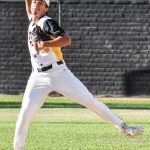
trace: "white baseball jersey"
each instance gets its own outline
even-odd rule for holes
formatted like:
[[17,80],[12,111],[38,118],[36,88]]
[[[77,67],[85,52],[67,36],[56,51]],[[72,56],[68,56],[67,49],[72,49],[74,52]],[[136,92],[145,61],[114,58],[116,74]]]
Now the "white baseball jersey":
[[28,45],[30,53],[32,66],[34,68],[41,68],[49,65],[53,63],[63,59],[63,55],[60,47],[48,47],[50,48],[45,47],[44,49],[39,51],[35,49],[33,45],[32,44],[32,34],[31,34],[35,27],[38,26],[47,34],[50,36],[50,40],[54,39],[65,32],[61,27],[59,27],[57,23],[51,18],[47,16],[45,16],[41,18],[36,24],[31,21],[30,26],[29,24],[28,35]]

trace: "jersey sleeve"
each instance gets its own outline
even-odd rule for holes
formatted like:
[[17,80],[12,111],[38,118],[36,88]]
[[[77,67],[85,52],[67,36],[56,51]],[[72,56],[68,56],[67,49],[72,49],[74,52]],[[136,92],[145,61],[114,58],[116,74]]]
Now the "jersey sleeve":
[[52,35],[56,37],[57,37],[63,34],[64,33],[65,33],[64,29],[60,27],[54,19],[49,19],[45,21],[44,24],[43,29],[48,35]]

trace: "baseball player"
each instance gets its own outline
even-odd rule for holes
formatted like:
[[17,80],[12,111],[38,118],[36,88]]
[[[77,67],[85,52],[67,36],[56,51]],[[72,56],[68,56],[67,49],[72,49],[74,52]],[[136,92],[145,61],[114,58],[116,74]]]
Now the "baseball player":
[[48,10],[49,4],[49,0],[25,0],[27,14],[29,19],[30,23],[28,31],[28,44],[33,70],[27,84],[26,90],[25,91],[21,109],[17,120],[15,133],[14,140],[14,150],[24,150],[25,141],[30,123],[35,113],[43,104],[46,96],[52,91],[56,91],[76,102],[86,107],[96,113],[119,129],[123,133],[127,136],[133,136],[141,134],[143,130],[142,126],[132,127],[128,125],[119,117],[114,113],[105,105],[94,97],[82,83],[79,79],[77,79],[71,71],[67,67],[63,59],[63,55],[61,51],[61,47],[67,46],[71,44],[71,40],[68,34],[59,26],[55,20],[51,18],[46,15]]

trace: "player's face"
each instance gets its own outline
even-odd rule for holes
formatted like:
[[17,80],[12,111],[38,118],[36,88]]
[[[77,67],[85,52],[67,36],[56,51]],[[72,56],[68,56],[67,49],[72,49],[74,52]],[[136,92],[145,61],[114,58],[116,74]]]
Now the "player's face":
[[33,0],[31,6],[31,11],[33,15],[38,15],[36,14],[41,15],[39,14],[44,15],[48,10],[48,8],[46,4],[43,0]]

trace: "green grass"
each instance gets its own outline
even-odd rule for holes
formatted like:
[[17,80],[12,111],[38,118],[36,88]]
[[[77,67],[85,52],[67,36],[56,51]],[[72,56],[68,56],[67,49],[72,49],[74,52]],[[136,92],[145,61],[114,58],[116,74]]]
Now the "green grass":
[[[135,110],[137,111],[118,109],[114,111],[122,117],[129,123],[133,125],[141,123],[145,129],[145,133],[141,136],[134,138],[127,138],[123,135],[118,132],[116,128],[109,124],[92,112],[86,109],[82,108],[73,108],[75,109],[69,108],[68,109],[62,108],[56,108],[52,109],[40,109],[37,113],[31,124],[26,144],[26,150],[148,150],[150,146],[150,131],[149,133],[150,127],[150,120],[149,122],[150,114],[150,110]],[[13,150],[12,144],[15,125],[15,123],[19,109],[0,109],[0,140],[1,138],[0,146],[0,150]]]
[[[109,108],[114,109],[150,109],[150,98],[137,98],[133,97],[125,98],[107,98],[101,97],[103,98],[99,98],[100,100],[106,104]],[[43,106],[43,108],[84,108],[84,107],[64,97],[47,97]],[[16,95],[18,96],[10,95],[0,95],[0,108],[19,108],[21,107],[21,103],[22,101],[23,95]]]
[[[118,132],[116,128],[106,122],[101,118],[94,113],[87,109],[83,108],[79,105],[63,97],[48,97],[46,101],[48,108],[43,108],[38,111],[32,122],[30,127],[29,132],[26,143],[26,150],[149,150],[150,148],[150,111],[148,107],[146,106],[150,104],[150,98],[102,98],[100,99],[111,107],[118,108],[113,110],[128,123],[132,125],[138,124],[142,124],[144,127],[144,135],[133,138],[128,138]],[[16,121],[22,99],[22,95],[16,96],[0,95],[0,107],[1,105],[0,114],[0,150],[13,150],[13,139]],[[12,107],[9,107],[3,103],[7,103]],[[13,101],[15,103],[13,106]]]

